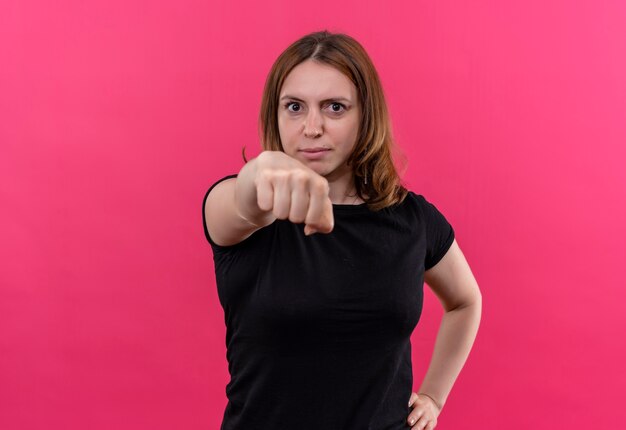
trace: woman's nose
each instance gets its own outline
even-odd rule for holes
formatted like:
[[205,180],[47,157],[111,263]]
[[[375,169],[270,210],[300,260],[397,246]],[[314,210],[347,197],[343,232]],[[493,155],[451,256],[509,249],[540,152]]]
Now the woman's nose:
[[304,129],[304,133],[306,137],[316,137],[322,134],[323,126],[322,122],[319,117],[317,113],[313,112],[308,115],[305,122]]

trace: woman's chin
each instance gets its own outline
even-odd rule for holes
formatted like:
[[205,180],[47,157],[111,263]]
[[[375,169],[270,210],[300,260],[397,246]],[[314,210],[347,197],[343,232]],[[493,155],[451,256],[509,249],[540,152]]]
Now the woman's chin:
[[318,163],[305,163],[306,165],[318,174],[322,176],[325,176],[329,174],[329,173],[328,169],[324,166],[323,166]]

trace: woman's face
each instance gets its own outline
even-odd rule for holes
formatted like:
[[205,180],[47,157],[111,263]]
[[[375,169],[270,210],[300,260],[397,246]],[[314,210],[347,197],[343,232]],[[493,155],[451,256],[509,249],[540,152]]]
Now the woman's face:
[[359,127],[360,109],[356,87],[346,76],[333,67],[310,60],[306,60],[295,67],[285,79],[279,97],[278,120],[280,138],[285,153],[296,159],[331,181],[344,177],[351,178],[351,171],[346,162],[355,145]]

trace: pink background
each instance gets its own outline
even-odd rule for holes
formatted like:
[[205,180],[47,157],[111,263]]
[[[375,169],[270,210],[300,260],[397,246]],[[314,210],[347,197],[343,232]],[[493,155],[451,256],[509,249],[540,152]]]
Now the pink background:
[[[408,156],[407,184],[437,205],[450,221],[483,292],[483,318],[476,343],[439,419],[438,429],[490,429],[621,428],[626,420],[623,389],[626,385],[624,332],[626,208],[626,7],[624,1],[416,1],[378,3],[319,1],[295,7],[293,2],[237,3],[169,0],[79,1],[3,0],[0,11],[0,429],[216,429],[221,422],[228,380],[223,313],[217,298],[211,250],[203,235],[200,203],[210,183],[241,168],[241,146],[251,158],[259,152],[256,124],[263,83],[273,61],[292,41],[309,32],[324,29],[352,34],[368,50],[383,80],[398,143]],[[416,390],[428,365],[442,310],[435,296],[426,288],[425,311],[412,338]]]

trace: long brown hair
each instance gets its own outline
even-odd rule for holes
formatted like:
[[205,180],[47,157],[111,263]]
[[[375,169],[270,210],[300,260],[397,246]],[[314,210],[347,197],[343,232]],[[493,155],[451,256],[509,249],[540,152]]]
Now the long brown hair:
[[[259,133],[263,150],[284,151],[280,139],[278,121],[279,94],[285,79],[292,69],[302,62],[309,59],[332,66],[349,78],[356,87],[362,109],[356,144],[346,163],[352,167],[354,183],[358,196],[365,201],[369,209],[377,210],[400,203],[404,200],[408,192],[404,186],[394,164],[394,155],[400,155],[403,160],[402,169],[406,167],[406,159],[395,145],[393,140],[391,124],[382,86],[376,69],[364,48],[353,38],[345,34],[332,34],[327,31],[320,31],[306,35],[290,45],[277,59],[273,65],[265,83],[259,117]],[[246,162],[244,146],[242,154]]]

